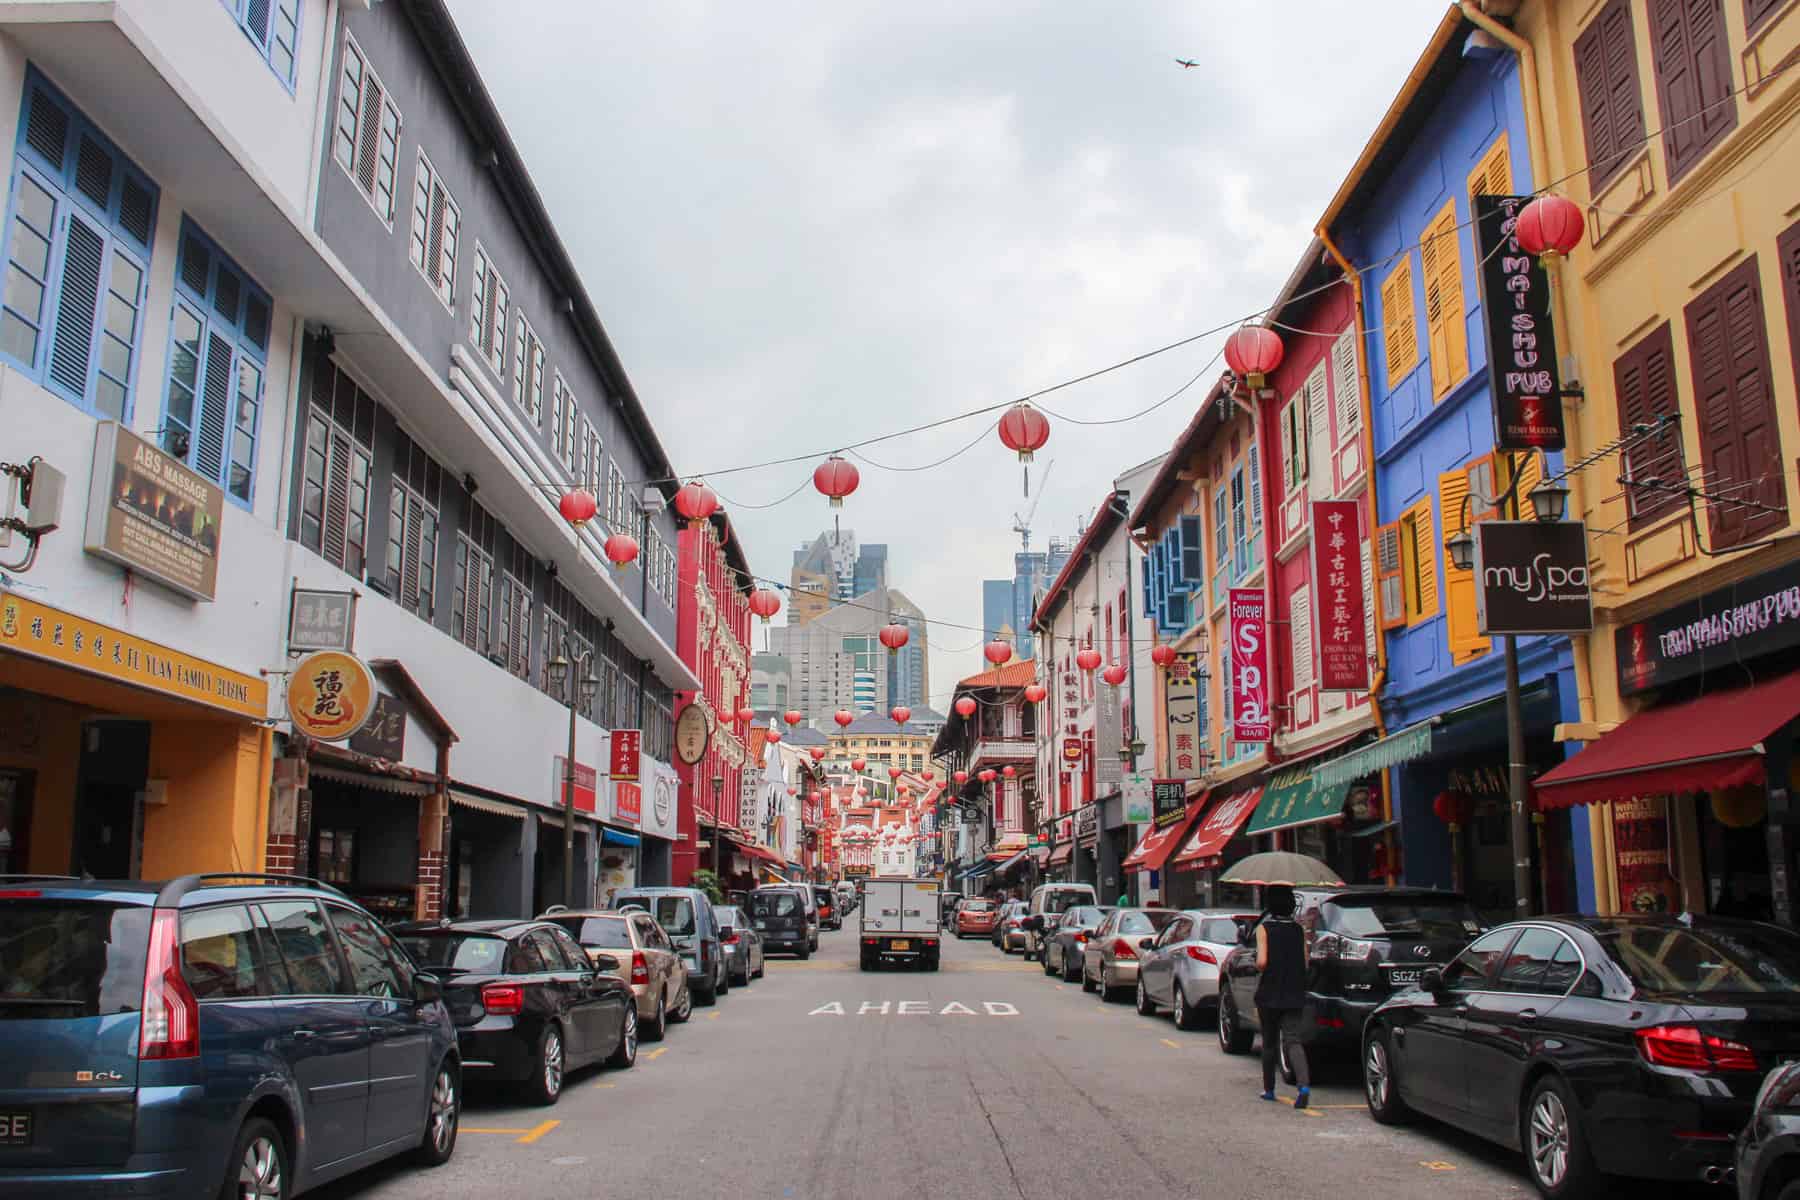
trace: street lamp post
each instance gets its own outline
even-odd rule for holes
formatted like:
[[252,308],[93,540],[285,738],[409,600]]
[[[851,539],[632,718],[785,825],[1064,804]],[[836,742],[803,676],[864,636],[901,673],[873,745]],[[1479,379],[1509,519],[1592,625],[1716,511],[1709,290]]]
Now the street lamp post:
[[[563,856],[563,904],[570,908],[577,907],[574,873],[576,751],[578,699],[581,709],[590,706],[598,690],[598,680],[592,673],[593,649],[571,655],[569,640],[565,635],[561,653],[550,661],[548,669],[553,690],[564,693],[568,711],[567,751],[563,783],[564,833]],[[580,673],[578,680],[569,679],[572,657],[574,666]],[[570,683],[565,693],[565,679]]]
[[720,818],[724,778],[722,774],[715,772],[711,779],[715,802],[714,806],[715,822],[713,841],[713,873],[716,880],[722,880],[720,874],[722,862],[721,858],[722,824]]

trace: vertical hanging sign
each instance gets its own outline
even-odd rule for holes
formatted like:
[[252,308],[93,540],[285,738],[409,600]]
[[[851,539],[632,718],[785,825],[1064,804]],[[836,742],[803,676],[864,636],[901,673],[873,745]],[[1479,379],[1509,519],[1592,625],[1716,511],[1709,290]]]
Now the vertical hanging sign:
[[1514,233],[1517,216],[1533,197],[1482,194],[1473,197],[1476,243],[1498,447],[1504,450],[1563,450],[1566,438],[1548,275],[1537,259],[1520,248]]
[[1180,780],[1200,778],[1202,765],[1200,753],[1204,737],[1200,722],[1198,656],[1190,651],[1176,654],[1165,674],[1165,702],[1166,744],[1168,751],[1168,777]]
[[1267,743],[1272,735],[1272,715],[1269,698],[1266,596],[1261,588],[1232,588],[1228,596],[1229,632],[1232,660],[1232,697],[1233,741],[1240,743]]
[[1322,691],[1366,691],[1369,682],[1364,603],[1361,582],[1361,539],[1359,531],[1359,500],[1312,501],[1312,549],[1315,586],[1313,590],[1318,610],[1318,676]]

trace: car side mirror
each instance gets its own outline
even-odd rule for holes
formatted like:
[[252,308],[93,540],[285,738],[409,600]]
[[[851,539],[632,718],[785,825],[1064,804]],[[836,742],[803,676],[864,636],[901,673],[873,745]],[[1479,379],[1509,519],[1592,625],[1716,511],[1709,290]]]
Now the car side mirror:
[[413,978],[413,997],[416,1004],[426,1005],[438,1002],[442,999],[443,992],[442,983],[436,975],[419,971]]
[[609,954],[591,954],[594,969],[598,972],[617,972],[622,968],[619,958]]
[[1154,936],[1146,936],[1139,939],[1138,948],[1144,950],[1148,950],[1153,948],[1156,940]]
[[1444,990],[1444,982],[1442,970],[1437,967],[1427,967],[1421,973],[1418,985],[1420,989],[1435,997],[1440,995]]

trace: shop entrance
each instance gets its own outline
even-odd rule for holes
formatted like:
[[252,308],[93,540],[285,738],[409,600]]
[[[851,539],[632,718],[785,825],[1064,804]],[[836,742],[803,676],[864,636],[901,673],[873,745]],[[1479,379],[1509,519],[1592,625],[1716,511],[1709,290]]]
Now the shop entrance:
[[137,879],[142,861],[143,812],[142,803],[148,772],[150,724],[142,721],[100,719],[84,722],[77,779],[72,871],[99,879]]
[[0,770],[0,875],[26,872],[29,859],[31,806],[35,781],[35,772],[18,770]]

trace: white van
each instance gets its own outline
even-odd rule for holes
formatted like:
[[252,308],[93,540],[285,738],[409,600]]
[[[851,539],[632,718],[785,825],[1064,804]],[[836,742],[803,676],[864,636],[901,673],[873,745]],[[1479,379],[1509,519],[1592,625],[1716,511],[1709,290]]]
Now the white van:
[[1043,952],[1046,928],[1071,907],[1099,904],[1094,886],[1086,883],[1051,883],[1038,886],[1032,893],[1023,926],[1026,936],[1024,956],[1028,961],[1038,961]]

